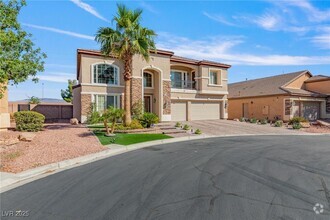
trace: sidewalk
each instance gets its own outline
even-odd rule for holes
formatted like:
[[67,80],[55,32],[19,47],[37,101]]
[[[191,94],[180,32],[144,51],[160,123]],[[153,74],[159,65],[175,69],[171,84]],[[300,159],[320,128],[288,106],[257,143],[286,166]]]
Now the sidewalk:
[[[63,161],[50,164],[36,168],[24,171],[16,174],[12,173],[0,172],[0,193],[11,189],[21,185],[25,184],[34,180],[48,176],[64,170],[72,168],[86,164],[109,157],[139,149],[156,145],[158,145],[179,142],[191,140],[195,140],[202,139],[220,137],[245,136],[255,136],[255,134],[231,135],[212,135],[202,134],[197,136],[189,136],[174,138],[147,142],[129,145],[128,146],[118,145],[113,144],[106,146],[110,148],[100,152]],[[325,134],[313,134],[299,133],[293,135],[327,135]],[[275,135],[273,134],[259,134],[262,135]],[[292,135],[291,133],[286,135]]]

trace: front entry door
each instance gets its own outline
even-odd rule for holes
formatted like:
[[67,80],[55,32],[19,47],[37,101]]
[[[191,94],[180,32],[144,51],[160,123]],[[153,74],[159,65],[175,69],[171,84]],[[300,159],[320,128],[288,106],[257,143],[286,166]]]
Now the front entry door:
[[243,103],[243,107],[242,105],[243,109],[243,117],[245,118],[249,118],[248,105],[248,103]]
[[151,112],[152,111],[151,106],[151,96],[144,96],[144,112]]

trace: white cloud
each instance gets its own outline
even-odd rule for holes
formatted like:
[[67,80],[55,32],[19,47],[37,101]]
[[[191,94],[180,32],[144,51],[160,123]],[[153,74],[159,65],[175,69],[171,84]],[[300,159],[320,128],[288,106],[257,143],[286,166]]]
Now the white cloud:
[[31,24],[23,23],[24,26],[33,28],[38,29],[45,30],[57,33],[71,36],[83,39],[94,40],[94,37],[92,36],[81,34],[69,31],[67,31],[55,28],[43,26],[35,25]]
[[143,1],[141,2],[140,3],[141,7],[154,14],[158,14],[159,13],[153,6],[148,3],[144,1]]
[[46,70],[46,72],[38,74],[39,81],[40,80],[49,81],[54,82],[67,83],[69,79],[75,79],[75,77],[76,77],[74,73],[58,72],[47,72]]
[[277,4],[282,4],[299,8],[306,14],[310,21],[315,22],[319,22],[326,21],[330,20],[330,9],[321,10],[315,7],[307,0],[302,0],[296,1],[298,0],[294,1],[278,1]]
[[261,16],[259,16],[254,19],[252,19],[252,22],[256,24],[264,29],[269,30],[275,30],[280,24],[281,20],[280,20],[279,16],[278,16],[274,14],[266,13]]
[[160,41],[157,43],[157,47],[169,50],[174,51],[176,55],[203,60],[201,59],[207,59],[215,61],[238,65],[255,65],[272,66],[295,65],[315,65],[330,64],[330,56],[300,56],[276,54],[264,55],[258,55],[246,53],[238,53],[232,51],[234,47],[244,42],[242,37],[230,37],[226,38],[222,37],[214,37],[203,40],[193,40],[186,38],[178,37],[168,34],[160,34]]
[[206,13],[208,12],[203,12],[203,16],[204,15],[210,19],[223,24],[230,26],[235,26],[237,25],[233,23],[228,21],[223,17],[220,15],[212,14]]
[[322,49],[330,49],[330,27],[319,28],[320,34],[313,37],[312,37],[311,41],[317,46]]
[[101,15],[90,5],[81,1],[82,0],[69,0],[79,7],[91,14],[98,18],[107,22],[109,22],[108,20]]

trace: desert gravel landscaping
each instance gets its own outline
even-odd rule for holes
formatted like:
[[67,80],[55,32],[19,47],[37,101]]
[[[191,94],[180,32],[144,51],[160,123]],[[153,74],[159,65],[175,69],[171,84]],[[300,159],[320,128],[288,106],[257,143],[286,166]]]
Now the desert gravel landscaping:
[[[96,137],[85,127],[81,125],[73,125],[62,123],[64,124],[46,124],[43,131],[37,132],[36,135],[31,142],[14,142],[10,145],[5,147],[2,142],[0,149],[1,162],[0,169],[3,172],[11,172],[15,173],[48,164],[89,154],[98,152],[107,149],[107,148],[101,145]],[[0,133],[0,139],[17,138],[20,132],[10,131]]]

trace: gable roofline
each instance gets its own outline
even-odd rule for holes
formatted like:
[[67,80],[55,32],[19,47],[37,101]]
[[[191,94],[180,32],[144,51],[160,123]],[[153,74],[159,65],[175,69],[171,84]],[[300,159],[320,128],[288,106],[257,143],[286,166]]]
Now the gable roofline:
[[303,75],[305,75],[307,72],[310,76],[310,77],[314,76],[307,70],[304,70],[300,73],[302,74],[300,74],[286,83],[280,87],[282,89],[286,87],[288,85],[296,80]]
[[[188,64],[199,65],[197,66],[204,65],[223,68],[229,69],[232,66],[227,64],[211,61],[205,60],[196,60],[184,57],[176,56],[175,57],[174,52],[166,50],[162,50],[158,49],[156,50],[150,50],[150,53],[154,54],[158,54],[168,56],[170,57],[170,61],[175,62]],[[100,50],[85,49],[79,48],[77,50],[77,73],[76,75],[78,81],[79,77],[80,67],[81,58],[81,54],[84,54],[96,56],[104,56],[101,52]],[[116,58],[116,56],[110,56],[105,56],[107,57]]]

